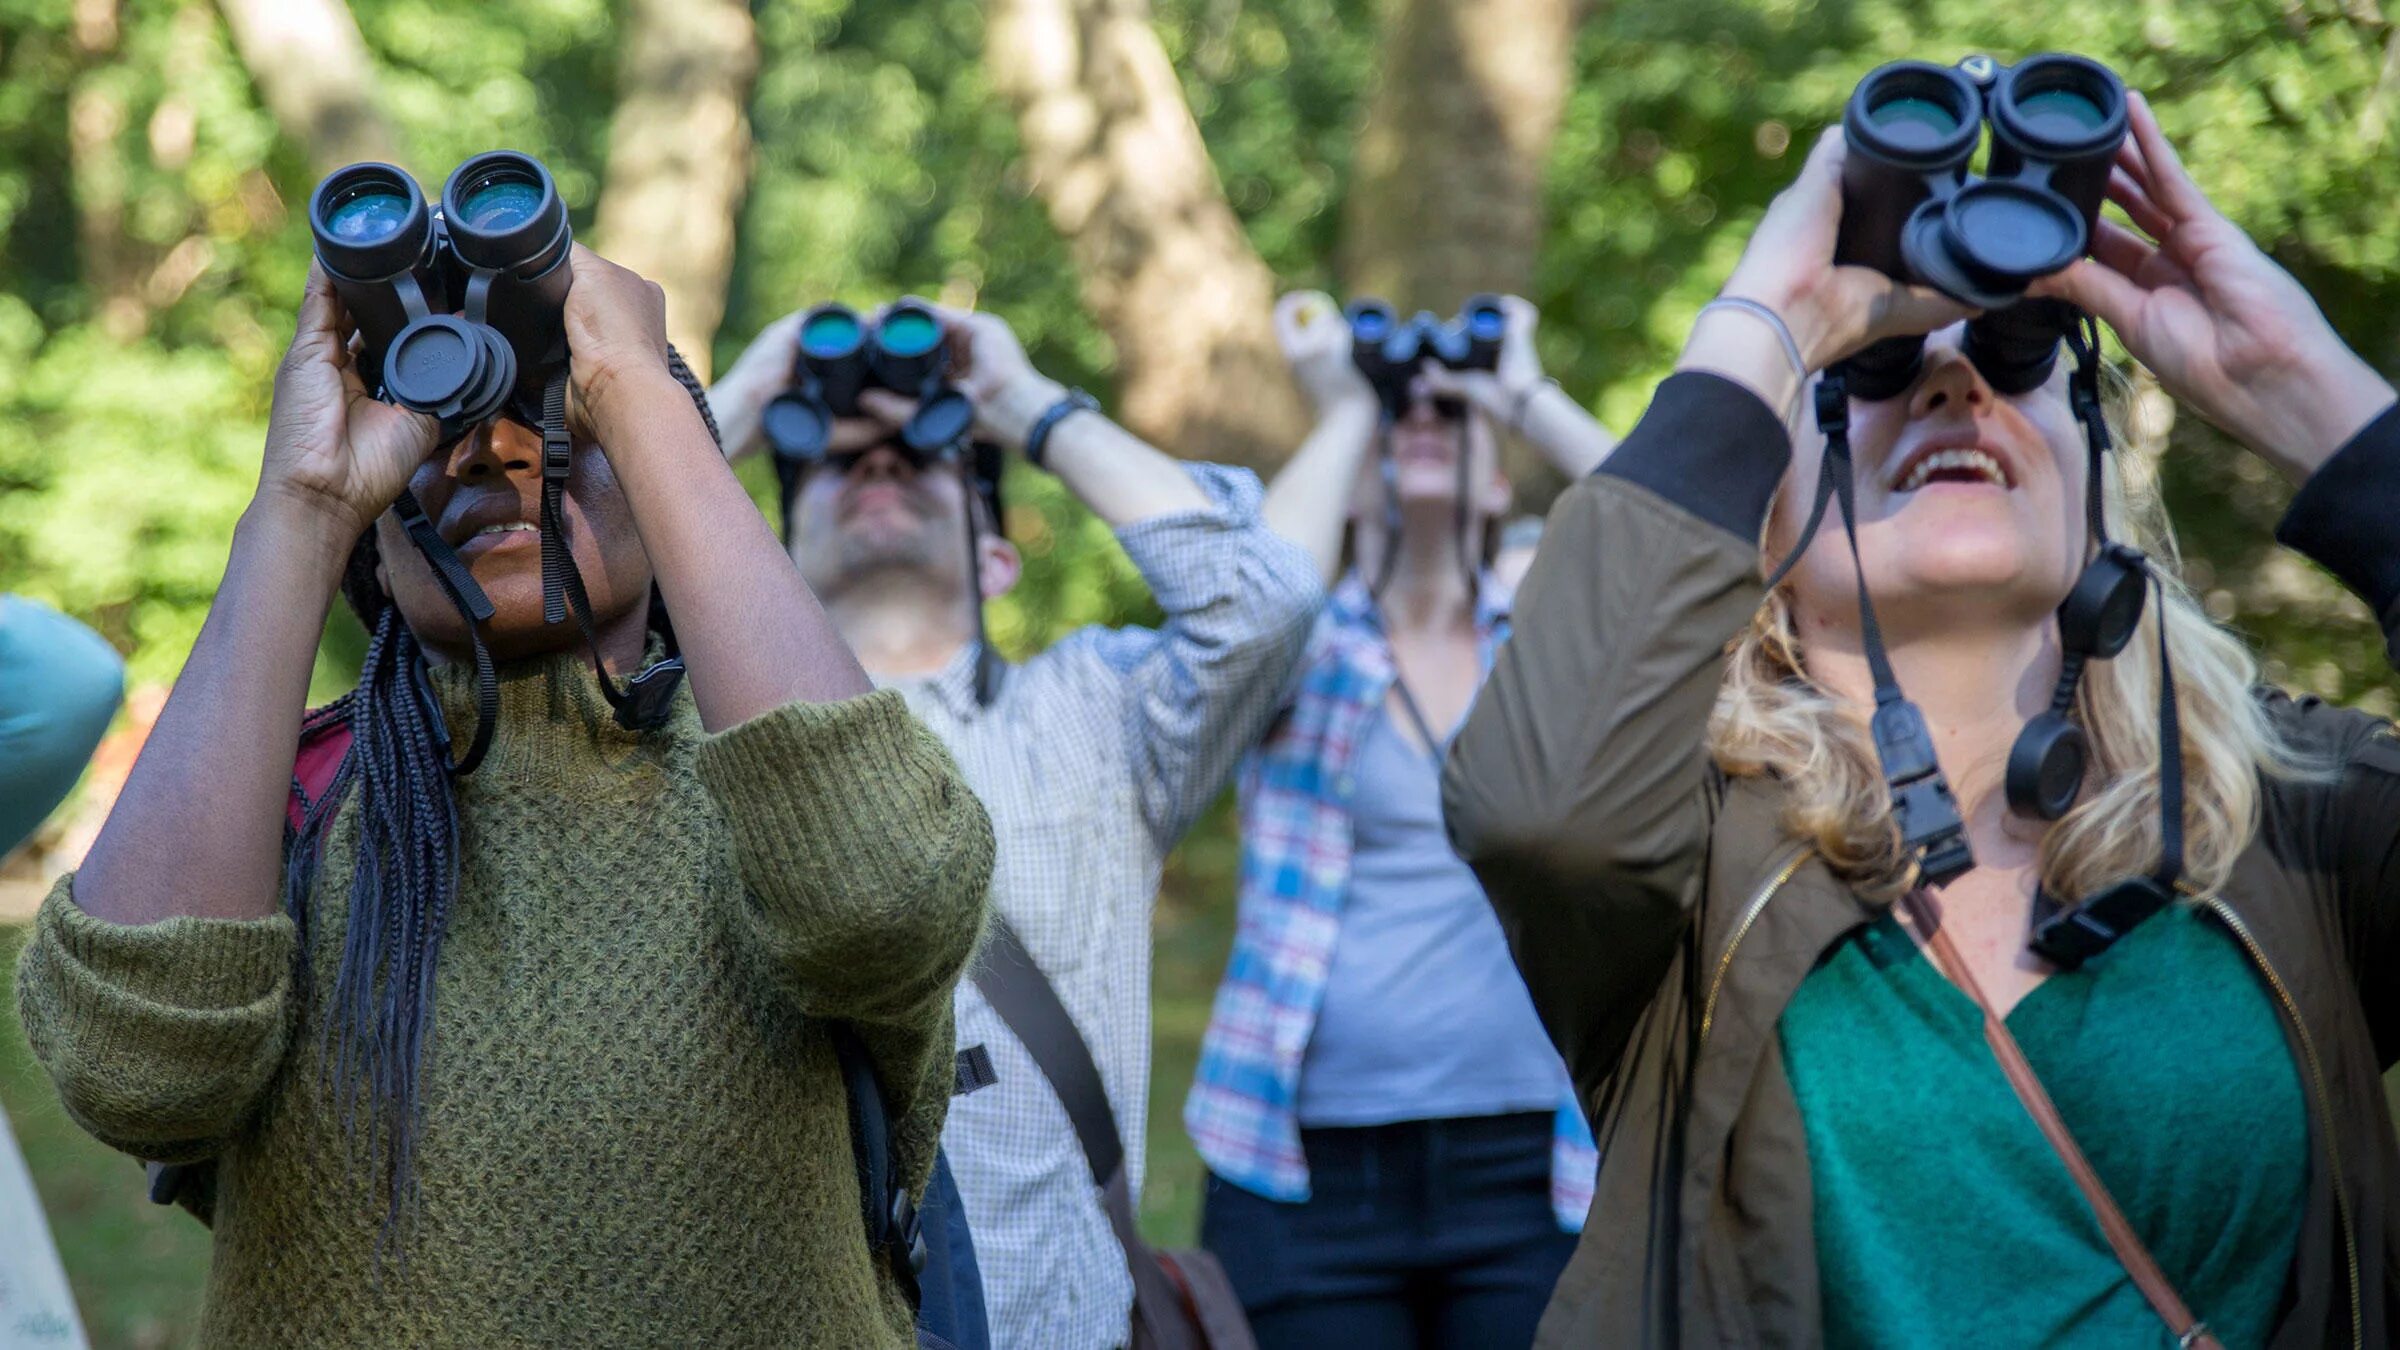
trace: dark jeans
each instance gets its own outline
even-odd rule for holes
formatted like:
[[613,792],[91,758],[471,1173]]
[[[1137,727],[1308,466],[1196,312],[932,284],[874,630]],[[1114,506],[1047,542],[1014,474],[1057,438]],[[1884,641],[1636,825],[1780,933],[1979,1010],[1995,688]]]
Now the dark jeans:
[[1554,1115],[1547,1113],[1419,1121],[1372,1127],[1303,1130],[1313,1198],[1298,1204],[1269,1201],[1211,1174],[1207,1187],[1201,1240],[1223,1263],[1250,1316],[1261,1350],[1345,1350],[1350,1346],[1430,1350],[1524,1350],[1576,1241],[1558,1227],[1548,1199]]

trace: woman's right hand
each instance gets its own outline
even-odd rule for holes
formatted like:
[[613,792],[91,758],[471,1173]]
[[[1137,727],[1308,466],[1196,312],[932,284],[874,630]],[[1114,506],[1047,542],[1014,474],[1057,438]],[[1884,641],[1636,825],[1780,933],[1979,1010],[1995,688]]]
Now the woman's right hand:
[[1321,420],[1342,407],[1373,407],[1375,392],[1354,364],[1350,328],[1339,306],[1322,291],[1287,292],[1276,304],[1272,320],[1277,338],[1295,379]]
[[370,398],[347,342],[349,324],[322,266],[312,264],[292,343],[278,370],[258,496],[298,507],[329,522],[345,547],[396,499],[414,471],[438,445],[439,427],[434,418]]
[[[1926,333],[1972,316],[1975,311],[1930,287],[1904,284],[1871,268],[1833,263],[1841,215],[1841,181],[1846,145],[1839,126],[1827,130],[1815,144],[1799,176],[1770,204],[1720,294],[1752,300],[1775,311],[1787,325],[1810,372],[1821,370],[1878,339]],[[1780,344],[1759,317],[1717,309],[1706,313],[1695,329],[1681,365],[1719,370],[1757,388],[1762,380],[1777,391],[1796,395],[1798,378]],[[1788,399],[1769,398],[1777,406],[1788,406]]]

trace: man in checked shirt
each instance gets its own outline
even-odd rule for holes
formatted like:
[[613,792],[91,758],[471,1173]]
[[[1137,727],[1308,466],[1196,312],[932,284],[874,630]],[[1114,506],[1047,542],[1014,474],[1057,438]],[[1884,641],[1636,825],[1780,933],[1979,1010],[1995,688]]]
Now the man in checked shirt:
[[[1163,858],[1223,785],[1241,752],[1262,734],[1325,597],[1310,556],[1261,524],[1261,487],[1249,471],[1180,462],[1145,444],[1033,367],[1006,323],[991,315],[947,312],[956,383],[974,404],[977,436],[1030,455],[1111,527],[1166,614],[1162,628],[1081,629],[1019,666],[994,670],[988,703],[978,699],[978,605],[1014,584],[1020,560],[955,467],[915,468],[892,444],[914,405],[873,391],[861,399],[871,416],[838,423],[824,464],[795,477],[783,506],[793,558],[871,676],[904,692],[916,714],[948,745],[990,813],[999,843],[992,901],[1057,991],[1096,1061],[1127,1151],[1128,1180],[1139,1196],[1150,1061],[1150,921]],[[1068,1117],[1045,1078],[971,981],[956,992],[957,1043],[990,1048],[998,1084],[955,1101],[943,1137],[972,1231],[995,1346],[1010,1350],[1103,1350],[1126,1343],[1134,1286]],[[760,413],[790,378],[798,316],[771,324],[710,394],[729,454],[761,447]],[[982,526],[971,586],[965,544],[968,510]]]

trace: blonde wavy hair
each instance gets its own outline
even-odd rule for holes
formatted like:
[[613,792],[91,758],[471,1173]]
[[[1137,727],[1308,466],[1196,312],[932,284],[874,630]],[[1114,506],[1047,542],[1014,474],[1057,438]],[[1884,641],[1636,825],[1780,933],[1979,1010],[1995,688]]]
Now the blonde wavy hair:
[[[1914,860],[1902,857],[1888,791],[1867,733],[1864,713],[1810,678],[1792,615],[1788,580],[1765,598],[1747,631],[1729,643],[1727,672],[1712,713],[1708,744],[1718,767],[1733,777],[1772,777],[1783,790],[1782,825],[1870,900],[1893,900],[1914,882]],[[2163,575],[2184,771],[2185,887],[2202,895],[2220,888],[2257,828],[2261,775],[2281,777],[2308,771],[2256,699],[2257,662],[2238,638],[2212,621],[2181,577],[2179,554],[2154,481],[2128,482],[2118,450],[2103,467],[2109,534],[2146,552]],[[2049,893],[2071,903],[2120,878],[2154,870],[2160,849],[2157,595],[2153,593],[2134,639],[2115,658],[2087,665],[2075,715],[2090,743],[2087,788],[2074,809],[2048,829],[2039,845],[2039,881]],[[2127,392],[2120,377],[2110,387],[2111,423],[2122,425]]]

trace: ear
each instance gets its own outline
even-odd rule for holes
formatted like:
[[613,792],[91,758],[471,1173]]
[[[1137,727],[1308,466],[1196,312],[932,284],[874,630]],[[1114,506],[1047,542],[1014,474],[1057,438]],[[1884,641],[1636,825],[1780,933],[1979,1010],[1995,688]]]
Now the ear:
[[979,555],[976,560],[978,589],[983,600],[995,599],[1010,592],[1021,576],[1022,568],[1021,555],[1007,539],[991,534],[979,535]]

